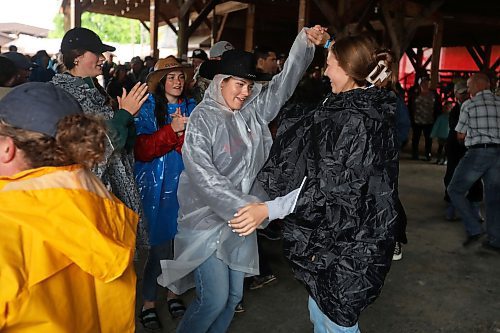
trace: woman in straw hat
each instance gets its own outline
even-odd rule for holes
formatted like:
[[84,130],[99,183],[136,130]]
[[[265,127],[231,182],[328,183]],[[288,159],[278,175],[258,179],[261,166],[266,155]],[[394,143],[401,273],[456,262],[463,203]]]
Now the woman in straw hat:
[[[174,260],[161,261],[163,273],[157,281],[177,293],[182,293],[192,287],[196,287],[196,297],[187,310],[176,332],[200,333],[205,332],[226,332],[234,315],[235,307],[242,298],[244,277],[259,274],[258,253],[255,231],[244,237],[234,233],[227,223],[240,208],[250,203],[262,202],[265,197],[261,187],[254,186],[255,177],[267,158],[272,142],[268,125],[291,95],[314,56],[315,45],[320,44],[323,28],[317,27],[300,31],[291,49],[289,60],[281,73],[273,77],[265,89],[257,81],[254,54],[237,50],[226,51],[217,65],[218,70],[202,101],[194,110],[189,121],[183,149],[184,170],[180,178],[178,195],[180,203],[178,233],[175,240]],[[265,218],[255,217],[259,225]]]
[[[147,83],[151,94],[143,105],[135,121],[138,136],[135,147],[135,175],[149,227],[149,237],[151,246],[144,273],[143,288],[144,305],[140,317],[142,324],[148,328],[157,328],[161,327],[155,308],[157,284],[156,278],[161,274],[160,259],[172,259],[173,240],[177,231],[177,216],[178,208],[177,191],[179,176],[184,167],[182,160],[181,150],[184,139],[184,130],[188,117],[195,106],[194,100],[185,97],[184,91],[187,74],[187,68],[180,64],[173,55],[157,61],[152,73],[147,76]],[[173,292],[169,292],[167,298],[170,314],[175,318],[183,315],[185,307]]]

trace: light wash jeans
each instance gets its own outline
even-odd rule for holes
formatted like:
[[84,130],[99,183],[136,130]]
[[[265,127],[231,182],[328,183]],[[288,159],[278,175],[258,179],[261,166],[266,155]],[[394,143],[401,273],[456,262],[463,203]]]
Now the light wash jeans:
[[319,308],[314,300],[309,296],[308,305],[310,315],[310,319],[314,326],[314,333],[361,333],[357,323],[353,326],[349,327],[345,327],[338,325],[329,319]]
[[176,333],[223,333],[227,331],[234,315],[235,308],[242,298],[243,292],[244,273],[239,271],[231,270],[222,260],[218,259],[215,253],[194,270],[196,291],[196,297],[187,309],[177,329]]
[[482,177],[484,185],[485,199],[484,198],[486,217],[486,228],[489,243],[494,246],[500,247],[500,148],[474,148],[468,150],[457,166],[447,190],[453,204],[460,214],[465,225],[466,231],[470,236],[479,234],[483,231],[480,223],[470,203],[466,198],[467,193],[476,180]]

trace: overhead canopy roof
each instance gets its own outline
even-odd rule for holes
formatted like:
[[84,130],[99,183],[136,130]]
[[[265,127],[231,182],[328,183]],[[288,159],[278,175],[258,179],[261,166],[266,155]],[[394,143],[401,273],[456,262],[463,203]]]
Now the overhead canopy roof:
[[0,32],[0,46],[4,46],[3,45],[8,43],[14,40],[15,39],[11,37],[7,34]]
[[13,34],[17,35],[22,34],[31,36],[36,37],[47,37],[49,29],[47,29],[33,26],[19,23],[0,23],[0,32],[7,34]]
[[[367,15],[370,23],[375,30],[382,27],[383,20],[380,5],[389,4],[396,7],[403,5],[407,23],[412,20],[419,19],[420,23],[411,42],[412,47],[432,46],[433,29],[432,22],[442,18],[444,26],[442,46],[489,45],[500,45],[500,1],[486,0],[463,1],[459,0],[382,0],[378,1],[370,0],[309,0],[309,24],[315,24],[332,25],[331,18],[338,14],[323,8],[330,8],[339,9],[339,2],[344,2],[344,14],[338,16],[341,25],[346,25],[358,22],[363,15]],[[284,38],[289,40],[290,36],[281,36],[280,33],[287,33],[297,27],[299,0],[280,0],[230,1],[220,0],[220,4],[214,9],[217,15],[234,12],[239,9],[245,8],[247,3],[256,3],[256,30],[266,28],[267,34],[277,39]],[[149,21],[150,13],[149,8],[150,0],[81,0],[81,5],[85,11],[126,17],[143,21]],[[174,20],[180,12],[176,0],[159,0],[159,17],[161,21]],[[194,18],[203,8],[208,0],[195,0],[190,9]],[[438,10],[425,18],[421,16],[430,5]],[[245,29],[245,20],[237,19],[241,29]],[[64,0],[63,6],[70,1]],[[278,34],[273,36],[274,31]]]

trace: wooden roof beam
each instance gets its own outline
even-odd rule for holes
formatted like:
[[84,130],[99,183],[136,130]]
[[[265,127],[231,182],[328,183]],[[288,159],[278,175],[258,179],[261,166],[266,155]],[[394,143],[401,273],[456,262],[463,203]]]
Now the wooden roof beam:
[[211,1],[207,4],[188,28],[187,32],[188,36],[191,36],[192,34],[207,17],[208,15],[215,7],[220,1],[221,0],[209,0]]
[[196,0],[178,0],[179,8],[179,17],[183,17],[187,15],[191,6],[195,3]]
[[500,62],[500,57],[498,57],[495,62],[490,68],[490,71],[495,72],[497,68],[498,66],[499,68]]
[[167,18],[164,13],[160,12],[159,14],[160,16],[163,20],[177,36],[178,32],[175,26],[171,23],[170,19]]
[[[196,1],[194,6],[195,10],[195,11],[191,16],[192,18],[194,15],[194,19],[196,19],[203,10],[203,4],[200,3],[200,0]],[[203,19],[203,23],[207,26],[209,30],[212,30],[212,23],[208,18],[208,16]]]
[[421,15],[413,19],[405,28],[406,32],[407,32],[406,37],[401,44],[401,52],[404,52],[409,46],[419,26],[423,24],[443,5],[445,1],[443,0],[434,0],[423,9]]
[[225,13],[223,16],[222,20],[216,34],[215,42],[221,41],[220,40],[227,20],[228,14],[229,13]]
[[328,21],[329,22],[331,27],[334,31],[332,32],[337,33],[342,30],[341,29],[339,16],[335,13],[337,13],[336,9],[332,6],[331,1],[327,0],[314,0],[314,2]]
[[374,9],[378,1],[374,0],[369,0],[368,4],[363,11],[358,21],[358,23],[355,30],[360,31],[364,28],[362,27],[367,27],[367,24],[372,16],[374,12]]

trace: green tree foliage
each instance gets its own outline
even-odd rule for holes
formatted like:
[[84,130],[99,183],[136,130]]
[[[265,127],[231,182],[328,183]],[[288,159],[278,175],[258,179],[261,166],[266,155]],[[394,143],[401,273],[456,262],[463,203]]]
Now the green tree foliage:
[[[140,21],[121,17],[86,12],[82,13],[81,21],[82,27],[90,29],[97,33],[103,41],[121,43],[121,44],[130,43],[141,43],[141,32]],[[49,38],[62,38],[64,35],[64,19],[63,14],[57,14],[54,18],[55,30],[49,33]],[[149,42],[147,33],[143,42],[147,43]]]

